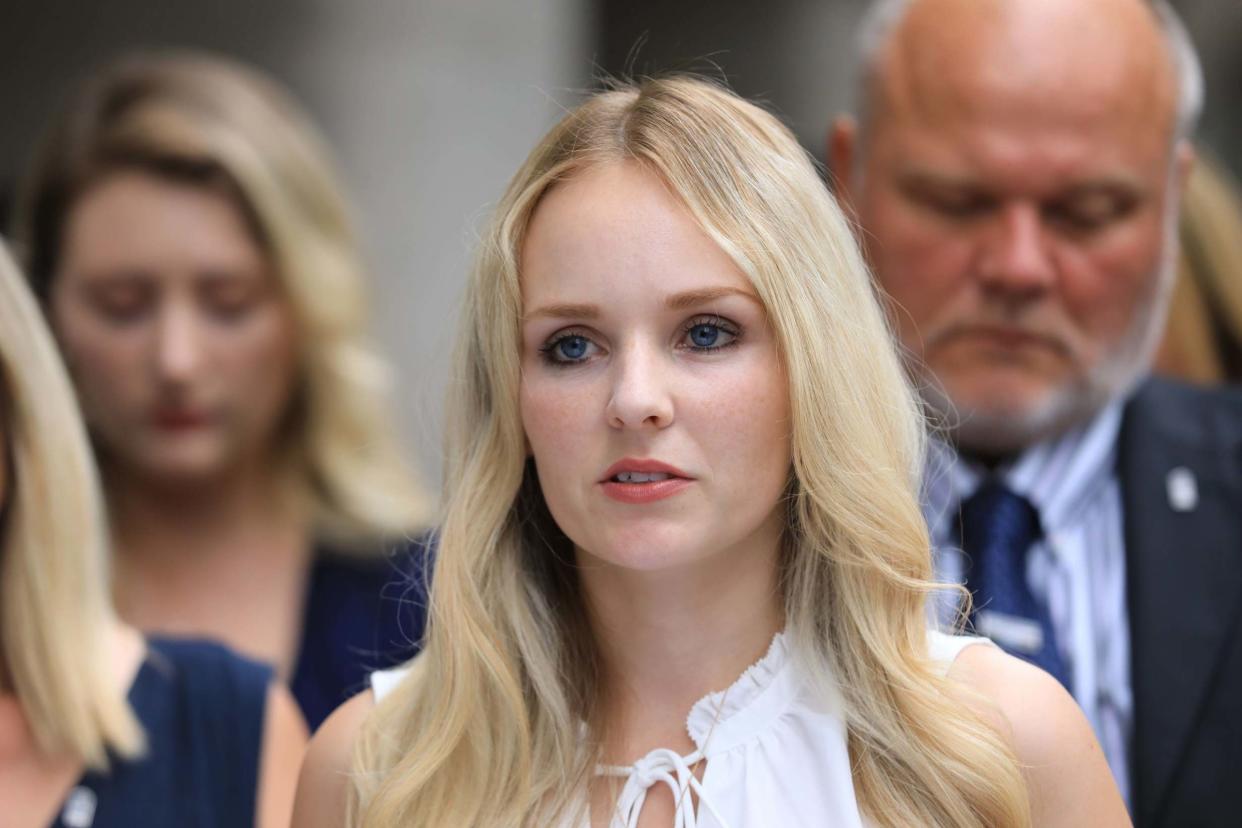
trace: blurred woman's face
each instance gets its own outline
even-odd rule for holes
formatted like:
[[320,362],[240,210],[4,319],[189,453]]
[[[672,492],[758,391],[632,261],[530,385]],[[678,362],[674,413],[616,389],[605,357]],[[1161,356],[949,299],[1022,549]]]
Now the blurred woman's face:
[[222,193],[134,171],[119,171],[101,180],[78,199],[67,216],[58,271],[54,276],[49,300],[52,323],[77,386],[84,414],[107,464],[156,481],[195,483],[228,474],[248,462],[267,462],[293,392],[297,367],[294,316],[268,261],[232,200]]
[[785,521],[780,502],[791,464],[788,387],[765,311],[749,281],[656,176],[631,163],[596,167],[552,189],[536,209],[522,252],[522,345],[521,414],[544,497],[556,522],[584,556],[604,564],[639,570],[664,570],[755,547],[775,551]]

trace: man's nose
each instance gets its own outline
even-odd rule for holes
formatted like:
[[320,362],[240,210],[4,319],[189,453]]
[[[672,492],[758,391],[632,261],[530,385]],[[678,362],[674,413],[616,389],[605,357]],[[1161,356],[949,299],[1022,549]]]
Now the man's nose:
[[619,429],[665,428],[673,422],[674,413],[667,359],[655,346],[635,345],[621,350],[612,367],[612,388],[606,411],[609,424]]
[[1048,288],[1055,280],[1055,268],[1038,205],[1019,203],[1004,206],[986,228],[977,263],[977,272],[985,287],[1023,296],[1040,293]]

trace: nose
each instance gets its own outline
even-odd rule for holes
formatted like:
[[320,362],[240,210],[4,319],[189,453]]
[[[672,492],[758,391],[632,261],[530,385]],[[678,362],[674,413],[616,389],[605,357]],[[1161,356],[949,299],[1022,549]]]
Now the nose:
[[986,235],[977,265],[979,276],[984,285],[995,290],[1026,297],[1046,290],[1055,280],[1055,268],[1043,230],[1041,214],[1037,206],[1030,204],[1012,204],[1004,207],[986,230]]
[[614,363],[611,394],[606,410],[609,425],[619,429],[661,429],[671,425],[674,419],[674,408],[666,362],[657,349],[636,345],[623,351]]
[[195,374],[203,359],[204,344],[200,321],[196,317],[193,308],[177,303],[170,303],[161,309],[157,322],[154,353],[156,369],[161,380],[173,383],[185,382]]

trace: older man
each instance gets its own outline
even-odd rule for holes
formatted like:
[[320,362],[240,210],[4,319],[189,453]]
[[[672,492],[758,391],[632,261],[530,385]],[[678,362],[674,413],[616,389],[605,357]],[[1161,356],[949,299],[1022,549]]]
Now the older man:
[[878,279],[892,300],[893,319],[929,408],[943,417],[947,465],[928,477],[928,509],[939,575],[964,582],[974,594],[974,623],[997,642],[1057,675],[1084,706],[1139,826],[1242,825],[1242,408],[1238,395],[1190,390],[1145,378],[1171,284],[1180,191],[1193,159],[1188,140],[1203,97],[1200,69],[1186,33],[1164,1],[1120,0],[889,0],[872,9],[863,31],[864,59],[858,120],[839,118],[828,141],[831,166],[856,214]]

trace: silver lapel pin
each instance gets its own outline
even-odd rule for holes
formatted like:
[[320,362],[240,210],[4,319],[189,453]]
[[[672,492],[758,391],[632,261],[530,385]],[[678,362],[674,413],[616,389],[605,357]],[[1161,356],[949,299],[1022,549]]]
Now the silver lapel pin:
[[1196,477],[1190,469],[1178,466],[1169,471],[1166,477],[1166,489],[1170,507],[1175,511],[1184,513],[1194,511],[1197,506],[1199,497]]
[[76,786],[68,795],[60,818],[67,828],[89,828],[93,823],[97,805],[97,796],[91,789],[81,786]]

